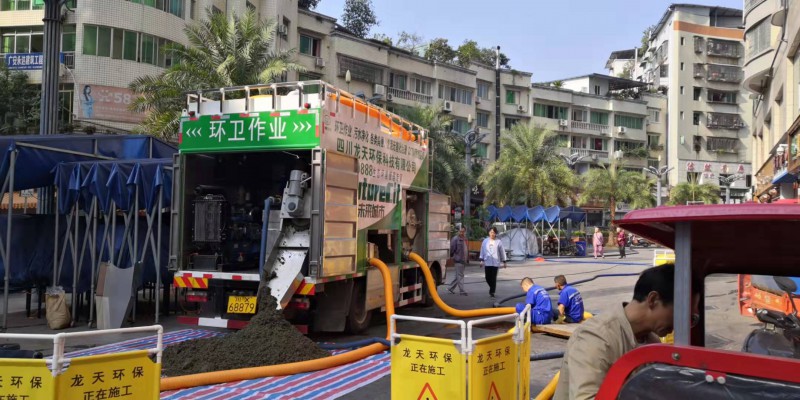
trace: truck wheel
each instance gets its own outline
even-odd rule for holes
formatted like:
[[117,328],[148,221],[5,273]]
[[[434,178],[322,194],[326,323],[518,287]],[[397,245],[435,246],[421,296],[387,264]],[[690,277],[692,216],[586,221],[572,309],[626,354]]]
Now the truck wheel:
[[366,310],[366,289],[364,280],[359,280],[354,282],[349,311],[346,321],[346,331],[351,334],[357,334],[366,330],[370,324],[372,314],[372,310]]
[[[431,289],[424,278],[424,275],[421,275],[424,289],[423,290],[423,299],[422,304],[427,307],[432,307],[435,303],[430,291],[431,290],[437,291],[437,287],[432,288]],[[441,274],[438,267],[433,267],[435,268],[431,268],[431,273],[434,281],[437,286],[441,283]]]

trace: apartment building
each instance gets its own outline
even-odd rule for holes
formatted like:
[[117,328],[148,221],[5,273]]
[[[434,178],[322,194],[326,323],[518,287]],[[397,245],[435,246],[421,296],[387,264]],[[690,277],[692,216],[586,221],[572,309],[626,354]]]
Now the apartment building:
[[774,201],[782,199],[797,199],[797,177],[800,172],[800,156],[797,151],[800,146],[800,51],[800,0],[777,1],[773,0],[748,0],[744,2],[745,43],[746,41],[743,86],[753,97],[752,118],[752,161],[756,171],[754,183],[754,197],[760,201]]
[[742,10],[686,4],[672,4],[652,31],[648,49],[637,62],[633,72],[633,79],[649,83],[650,89],[666,95],[666,106],[659,114],[664,121],[666,137],[664,144],[666,164],[673,168],[668,177],[668,185],[673,185],[690,180],[725,185],[730,176],[737,178],[731,185],[731,201],[738,202],[744,199],[752,182],[750,122],[750,98],[741,89],[745,51],[743,43],[744,31],[741,27]]
[[[297,61],[307,69],[304,73],[288,73],[286,80],[322,79],[394,111],[404,107],[439,105],[452,117],[452,131],[463,133],[476,128],[488,135],[476,146],[477,162],[486,163],[499,156],[499,130],[530,117],[530,73],[504,69],[499,72],[500,108],[499,119],[496,113],[497,72],[493,66],[474,64],[466,68],[451,64],[431,62],[412,52],[389,46],[383,42],[355,37],[339,26],[334,18],[311,11],[298,9],[296,0],[143,0],[120,1],[82,0],[63,8],[64,24],[61,44],[62,60],[60,83],[62,124],[77,122],[96,125],[100,128],[131,130],[142,120],[142,115],[129,112],[127,108],[134,95],[126,87],[138,76],[158,74],[173,61],[158,50],[172,42],[188,44],[182,29],[186,24],[205,15],[206,9],[228,14],[254,10],[260,17],[278,21],[276,49],[297,49]],[[3,39],[2,57],[10,66],[27,70],[33,83],[41,82],[41,65],[20,65],[42,53],[42,9],[40,2],[26,0],[3,0],[0,4],[0,35]],[[349,70],[350,82],[345,78]]]

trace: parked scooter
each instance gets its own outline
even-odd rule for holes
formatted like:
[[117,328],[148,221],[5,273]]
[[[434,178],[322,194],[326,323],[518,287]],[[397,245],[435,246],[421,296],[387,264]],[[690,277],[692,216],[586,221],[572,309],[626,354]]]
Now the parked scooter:
[[797,285],[792,279],[785,277],[773,277],[779,288],[788,294],[793,313],[789,315],[784,313],[765,309],[756,310],[756,317],[765,326],[751,332],[746,339],[742,351],[749,353],[789,358],[800,359],[800,320],[798,316],[793,293],[797,291]]
[[652,243],[646,239],[642,238],[643,237],[638,237],[632,234],[629,234],[628,241],[630,247],[638,246],[645,247],[649,247]]

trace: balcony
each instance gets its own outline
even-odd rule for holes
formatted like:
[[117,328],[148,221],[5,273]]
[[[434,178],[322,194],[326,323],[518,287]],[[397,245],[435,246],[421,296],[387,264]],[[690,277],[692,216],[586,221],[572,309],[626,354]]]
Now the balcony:
[[711,129],[732,129],[737,130],[745,127],[744,122],[738,114],[716,113],[709,113],[707,120],[707,127]]
[[663,151],[664,149],[664,145],[662,144],[649,144],[647,148],[652,151]]
[[741,82],[742,78],[742,73],[741,69],[737,67],[733,67],[716,65],[709,65],[706,77],[708,81],[719,82],[733,83],[737,83]]
[[608,161],[609,156],[608,151],[604,150],[596,150],[577,148],[565,148],[561,147],[563,148],[559,148],[559,152],[564,155],[570,156],[576,154],[582,157],[581,162],[591,162],[601,160]]
[[705,75],[705,67],[701,64],[696,64],[698,63],[694,64],[694,75],[693,73],[694,78],[698,79],[702,79]]
[[432,96],[418,93],[416,93],[401,89],[398,88],[388,87],[387,90],[388,95],[391,95],[393,99],[402,99],[417,103],[430,104],[432,103]]
[[610,127],[607,125],[598,124],[594,123],[578,121],[572,120],[571,125],[572,129],[577,133],[583,133],[604,135],[608,135],[610,131]]
[[742,46],[737,42],[712,39],[708,39],[707,50],[707,54],[711,56],[715,56],[733,58],[740,58],[742,55]]

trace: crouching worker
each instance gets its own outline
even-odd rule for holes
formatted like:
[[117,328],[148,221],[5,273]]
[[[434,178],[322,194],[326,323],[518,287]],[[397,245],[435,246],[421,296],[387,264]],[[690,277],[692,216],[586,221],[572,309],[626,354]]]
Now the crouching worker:
[[555,284],[560,293],[556,309],[554,310],[554,319],[559,320],[563,317],[563,321],[567,323],[578,323],[582,321],[584,316],[584,307],[582,297],[578,290],[568,284],[564,275],[559,275],[554,278]]
[[522,279],[520,285],[522,289],[526,294],[526,299],[524,303],[517,303],[516,311],[521,314],[527,304],[531,304],[531,320],[534,325],[542,325],[551,323],[552,319],[552,305],[549,296],[544,288],[535,284],[531,278],[527,277]]

